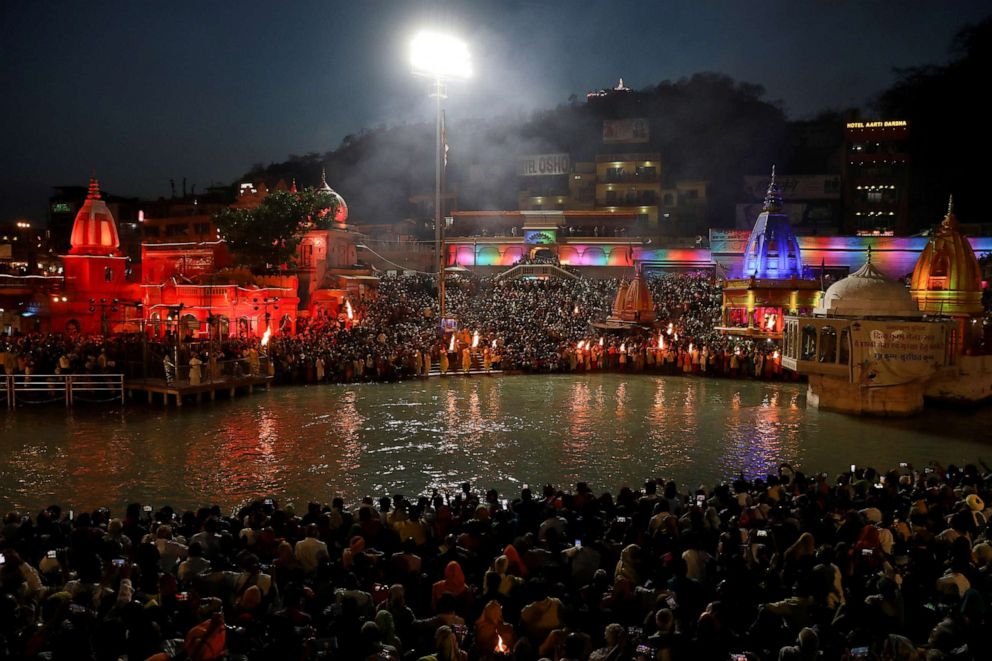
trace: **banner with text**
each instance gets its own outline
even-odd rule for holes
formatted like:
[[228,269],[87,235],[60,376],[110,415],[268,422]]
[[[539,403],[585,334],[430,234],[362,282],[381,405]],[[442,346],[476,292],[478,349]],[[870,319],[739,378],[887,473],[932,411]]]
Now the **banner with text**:
[[603,120],[603,143],[626,144],[647,143],[649,139],[649,121],[644,118],[633,118],[635,119],[612,120]]

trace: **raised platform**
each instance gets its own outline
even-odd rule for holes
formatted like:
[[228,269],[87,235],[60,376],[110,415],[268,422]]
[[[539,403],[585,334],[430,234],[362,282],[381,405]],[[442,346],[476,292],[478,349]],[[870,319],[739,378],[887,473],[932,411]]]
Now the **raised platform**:
[[125,381],[124,387],[129,399],[133,399],[136,391],[147,393],[147,402],[152,404],[155,394],[161,394],[163,399],[163,406],[168,406],[170,395],[177,407],[181,407],[184,396],[194,398],[197,403],[201,402],[204,394],[208,395],[210,400],[214,400],[218,392],[226,392],[232,398],[236,396],[239,391],[245,391],[250,395],[256,387],[270,388],[274,377],[258,375],[247,375],[239,377],[233,377],[195,384],[177,382],[169,383],[159,378],[152,378]]

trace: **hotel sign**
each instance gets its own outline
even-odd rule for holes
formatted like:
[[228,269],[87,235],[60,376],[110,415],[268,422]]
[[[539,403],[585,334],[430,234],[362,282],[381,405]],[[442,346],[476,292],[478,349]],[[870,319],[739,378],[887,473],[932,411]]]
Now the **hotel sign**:
[[845,128],[852,129],[877,128],[885,128],[908,127],[908,122],[905,120],[887,120],[885,121],[855,122],[848,122]]
[[518,175],[525,176],[568,175],[571,171],[569,153],[553,153],[551,154],[528,155],[520,158],[518,166]]

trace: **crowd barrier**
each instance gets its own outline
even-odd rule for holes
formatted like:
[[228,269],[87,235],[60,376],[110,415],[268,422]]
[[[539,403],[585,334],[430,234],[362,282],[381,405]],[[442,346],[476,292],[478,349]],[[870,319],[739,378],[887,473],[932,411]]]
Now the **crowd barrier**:
[[119,374],[15,374],[0,377],[4,400],[8,409],[14,409],[20,406],[39,404],[63,403],[68,407],[76,403],[87,403],[124,402],[124,376]]

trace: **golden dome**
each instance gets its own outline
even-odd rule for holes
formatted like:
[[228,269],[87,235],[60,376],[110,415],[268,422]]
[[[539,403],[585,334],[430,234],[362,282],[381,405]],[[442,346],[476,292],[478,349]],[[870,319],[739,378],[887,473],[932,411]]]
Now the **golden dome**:
[[981,270],[974,252],[966,236],[960,231],[958,222],[953,212],[953,198],[948,204],[948,212],[917,261],[911,279],[911,295],[925,314],[967,316],[983,314],[981,299]]

